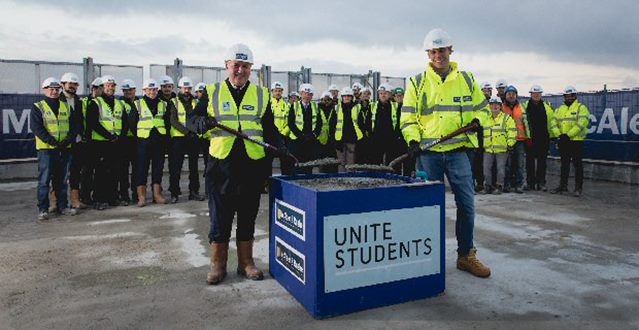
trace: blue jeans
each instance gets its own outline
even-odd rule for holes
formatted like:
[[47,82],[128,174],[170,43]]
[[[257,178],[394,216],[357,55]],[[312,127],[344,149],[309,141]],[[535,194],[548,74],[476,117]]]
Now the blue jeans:
[[474,216],[474,191],[471,165],[468,155],[465,151],[454,151],[450,152],[428,152],[420,156],[417,163],[426,171],[430,180],[435,180],[444,182],[444,173],[449,182],[454,195],[457,209],[457,214],[455,228],[458,245],[458,255],[467,255],[469,251],[473,246]]
[[504,186],[510,188],[521,188],[524,182],[525,160],[525,141],[517,141],[512,150],[509,154],[506,166],[506,169]]
[[51,183],[57,198],[57,209],[62,210],[68,208],[68,196],[67,198],[69,168],[71,157],[70,149],[63,150],[37,150],[38,162],[38,185],[37,189],[38,207],[39,212],[47,212],[49,208],[49,193]]

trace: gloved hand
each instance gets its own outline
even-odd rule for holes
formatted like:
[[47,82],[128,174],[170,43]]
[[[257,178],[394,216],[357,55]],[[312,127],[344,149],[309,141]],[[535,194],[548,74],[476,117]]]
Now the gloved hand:
[[208,131],[213,128],[217,125],[217,121],[215,118],[211,117],[202,117],[198,119],[197,118],[196,127],[196,133],[200,134],[204,134]]
[[481,124],[479,120],[480,119],[474,118],[468,125],[467,127],[474,126],[472,125],[476,126],[469,132],[474,132],[476,133],[480,131],[481,128]]
[[570,139],[568,135],[566,134],[561,134],[559,137],[559,142],[562,144],[564,144],[570,141]]
[[410,158],[415,159],[421,154],[422,150],[421,150],[419,142],[413,140],[409,142],[408,153]]
[[336,141],[335,144],[335,149],[339,151],[343,151],[344,150],[344,146],[342,142],[338,141]]
[[218,125],[218,122],[216,118],[214,117],[207,116],[206,119],[206,123],[208,127],[207,131],[214,128]]
[[114,135],[114,139],[113,137],[109,142],[114,143],[114,144],[118,142],[119,142],[119,137],[116,135]]

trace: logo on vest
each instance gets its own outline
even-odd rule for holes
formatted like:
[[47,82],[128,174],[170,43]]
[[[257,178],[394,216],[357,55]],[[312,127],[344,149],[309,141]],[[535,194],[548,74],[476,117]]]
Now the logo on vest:
[[252,111],[255,109],[252,105],[243,105],[242,108],[243,110]]
[[468,95],[469,96],[464,96],[463,99],[465,102],[469,102],[472,101],[472,96]]
[[223,107],[222,105],[223,111],[227,112],[231,110],[231,107],[230,102],[226,101],[224,102],[223,103]]
[[453,102],[461,102],[461,97],[453,97]]

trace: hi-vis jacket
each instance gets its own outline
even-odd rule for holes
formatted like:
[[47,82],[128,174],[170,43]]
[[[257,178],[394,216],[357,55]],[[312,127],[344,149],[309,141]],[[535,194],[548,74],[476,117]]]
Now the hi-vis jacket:
[[[178,121],[182,124],[186,126],[186,116],[187,118],[186,109],[184,105],[177,97],[171,99],[171,101],[177,110]],[[184,137],[185,135],[177,129],[171,126],[170,131],[170,137]],[[197,103],[197,99],[193,98],[191,100],[192,109],[194,109]]]
[[517,131],[517,141],[524,141],[530,138],[530,131],[527,117],[526,108],[525,106],[518,102],[512,107],[505,103],[502,104],[502,111],[508,114],[512,117],[515,122]]
[[587,107],[576,100],[569,107],[563,104],[558,108],[556,110],[553,119],[553,125],[552,129],[554,136],[558,136],[562,134],[567,134],[570,139],[574,141],[583,141],[586,137],[588,132],[587,132],[590,121],[589,117],[590,113]]
[[[61,142],[66,138],[70,130],[70,124],[71,114],[65,102],[59,101],[60,104],[57,116],[45,101],[43,100],[34,104],[42,112],[43,124],[44,127],[47,131],[56,141]],[[36,145],[36,150],[40,150],[55,149],[56,147],[48,144],[36,136],[35,135]],[[70,148],[69,144],[66,148]]]
[[516,143],[517,131],[516,125],[511,116],[501,111],[497,117],[490,116],[486,117],[484,121],[482,121],[484,145],[485,152],[492,153],[501,153],[505,152]]
[[[422,144],[429,143],[446,135],[461,127],[468,125],[475,117],[481,121],[489,115],[488,102],[470,73],[463,71],[459,71],[457,63],[451,62],[451,70],[444,82],[429,64],[425,72],[410,78],[403,102],[401,112],[400,123],[403,136],[407,142],[418,141]],[[429,150],[437,152],[444,152],[463,147],[476,148],[479,144],[475,133],[467,133],[449,140],[433,147]]]
[[[219,123],[234,129],[239,130],[251,137],[257,140],[264,141],[263,128],[261,124],[261,119],[266,111],[270,96],[266,88],[260,87],[254,84],[249,84],[242,100],[238,108],[228,87],[225,82],[211,84],[207,86],[207,95],[209,95],[209,99],[207,111],[209,116],[215,117]],[[215,128],[210,131],[211,135],[209,151],[211,156],[220,159],[224,159],[228,156],[237,137],[234,135],[219,128]],[[260,159],[265,157],[264,147],[252,142],[244,140],[244,143],[246,151],[249,157],[254,160]]]
[[282,136],[289,137],[290,133],[290,129],[288,126],[288,114],[290,106],[283,98],[277,99],[271,98],[271,109],[273,112],[275,125]]

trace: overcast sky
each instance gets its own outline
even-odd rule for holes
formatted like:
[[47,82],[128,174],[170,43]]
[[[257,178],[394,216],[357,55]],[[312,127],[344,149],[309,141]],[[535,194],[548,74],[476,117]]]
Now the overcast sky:
[[298,70],[302,65],[316,72],[365,73],[373,69],[387,76],[410,76],[424,70],[428,60],[422,48],[423,38],[430,29],[440,27],[448,31],[453,39],[455,53],[451,57],[463,68],[474,73],[478,82],[488,81],[493,84],[501,77],[525,91],[533,84],[541,84],[547,92],[558,92],[568,83],[581,90],[601,89],[605,83],[610,88],[639,87],[639,29],[635,18],[639,10],[639,1],[564,0],[546,1],[331,1],[130,1],[10,1],[0,0],[0,58],[81,62],[83,57],[91,56],[96,63],[145,65],[152,64],[172,64],[176,57],[183,59],[185,65],[222,66],[224,50],[233,43],[242,42],[253,48],[256,65],[267,64],[274,70]]

